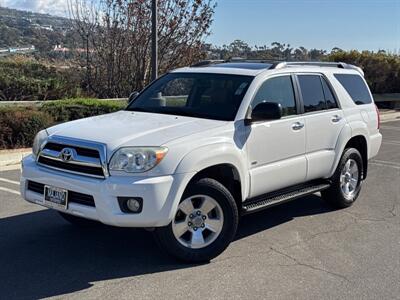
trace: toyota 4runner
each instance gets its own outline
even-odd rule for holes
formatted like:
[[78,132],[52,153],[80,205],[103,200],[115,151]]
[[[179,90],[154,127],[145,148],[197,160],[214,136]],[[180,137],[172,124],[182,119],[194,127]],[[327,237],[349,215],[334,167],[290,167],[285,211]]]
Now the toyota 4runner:
[[360,68],[345,63],[265,62],[232,61],[228,62],[209,61],[190,67],[175,70],[159,78],[138,94],[134,94],[125,110],[114,113],[63,123],[39,132],[34,140],[33,153],[22,161],[21,194],[27,201],[57,210],[69,222],[80,225],[87,225],[96,221],[115,226],[128,227],[141,227],[151,229],[162,248],[175,257],[190,262],[206,261],[220,254],[234,239],[240,216],[319,191],[323,198],[338,209],[351,206],[359,195],[362,182],[367,177],[368,160],[375,156],[380,148],[382,137],[379,131],[379,114]]

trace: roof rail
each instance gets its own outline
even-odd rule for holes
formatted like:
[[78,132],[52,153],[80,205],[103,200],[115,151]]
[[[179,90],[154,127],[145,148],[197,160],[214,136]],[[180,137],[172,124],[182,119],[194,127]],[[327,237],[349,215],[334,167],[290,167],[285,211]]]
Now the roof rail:
[[363,76],[365,75],[364,74],[363,70],[359,67],[349,64],[342,62],[326,62],[308,61],[304,62],[298,61],[300,62],[280,62],[270,68],[273,69],[279,69],[287,67],[296,66],[310,66],[329,67],[333,67],[345,69],[352,69],[357,71]]
[[237,62],[254,63],[269,63],[271,64],[279,62],[279,61],[272,59],[253,58],[248,58],[234,57],[224,61],[227,62]]

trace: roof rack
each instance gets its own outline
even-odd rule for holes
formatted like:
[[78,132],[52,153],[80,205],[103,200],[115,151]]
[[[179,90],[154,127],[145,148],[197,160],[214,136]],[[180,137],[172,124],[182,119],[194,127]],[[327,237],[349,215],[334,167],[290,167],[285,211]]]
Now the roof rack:
[[345,69],[350,69],[358,71],[364,77],[364,73],[361,68],[354,65],[341,62],[330,62],[308,61],[281,61],[277,60],[257,59],[248,59],[237,57],[235,57],[227,60],[218,59],[220,60],[204,60],[194,64],[190,67],[204,67],[216,64],[225,63],[239,62],[248,63],[267,63],[272,65],[267,69],[280,69],[288,67],[303,66],[331,67]]
[[279,62],[275,61],[277,60],[260,59],[249,59],[238,57],[234,57],[225,60],[221,59],[215,60],[203,60],[196,63],[190,66],[191,67],[203,67],[216,64],[223,63],[236,63],[240,62],[245,63],[266,63],[270,64],[275,65]]
[[332,67],[346,69],[352,69],[357,71],[363,76],[365,75],[364,74],[363,70],[359,67],[349,64],[342,62],[327,62],[307,61],[305,62],[280,62],[272,66],[271,69],[279,69],[287,67],[296,66],[311,66],[328,67]]

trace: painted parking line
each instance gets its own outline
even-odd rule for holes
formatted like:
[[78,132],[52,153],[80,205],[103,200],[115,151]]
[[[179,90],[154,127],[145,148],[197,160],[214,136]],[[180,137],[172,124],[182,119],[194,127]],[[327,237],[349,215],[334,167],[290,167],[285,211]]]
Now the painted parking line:
[[392,141],[383,141],[382,144],[392,145],[399,146],[400,146],[400,142]]
[[17,170],[21,169],[21,164],[17,164],[15,165],[10,165],[4,166],[0,166],[0,172],[6,171]]
[[3,187],[0,187],[0,191],[8,192],[13,194],[20,195],[20,192],[15,190]]
[[372,159],[371,162],[375,162],[388,164],[400,166],[400,163],[398,162],[389,161],[383,160]]
[[13,184],[18,185],[20,185],[20,182],[11,180],[5,178],[1,178],[0,176],[0,181]]
[[395,130],[400,130],[400,127],[390,126],[381,126],[380,129]]
[[381,160],[372,159],[369,163],[375,165],[387,167],[391,168],[398,169],[400,170],[400,163],[393,162]]
[[384,167],[392,168],[395,169],[400,170],[400,166],[386,164],[375,162],[371,162],[370,164],[379,166]]

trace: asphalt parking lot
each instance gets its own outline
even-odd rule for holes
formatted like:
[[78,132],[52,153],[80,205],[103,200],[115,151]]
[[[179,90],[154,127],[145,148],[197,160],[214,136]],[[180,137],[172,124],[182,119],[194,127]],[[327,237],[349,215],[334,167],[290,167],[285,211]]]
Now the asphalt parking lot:
[[156,246],[150,233],[140,229],[124,229],[102,226],[86,229],[78,229],[62,220],[55,212],[22,201],[18,193],[19,170],[0,172],[0,299],[34,299],[48,297],[80,299],[94,298],[115,299],[211,299],[235,298],[256,299],[326,299],[400,299],[400,121],[382,124],[383,143],[379,155],[370,162],[369,173],[361,194],[354,206],[344,210],[333,210],[322,201],[318,194],[310,196],[242,218],[237,238],[224,253],[210,263],[202,265],[187,265],[178,263],[161,252]]

